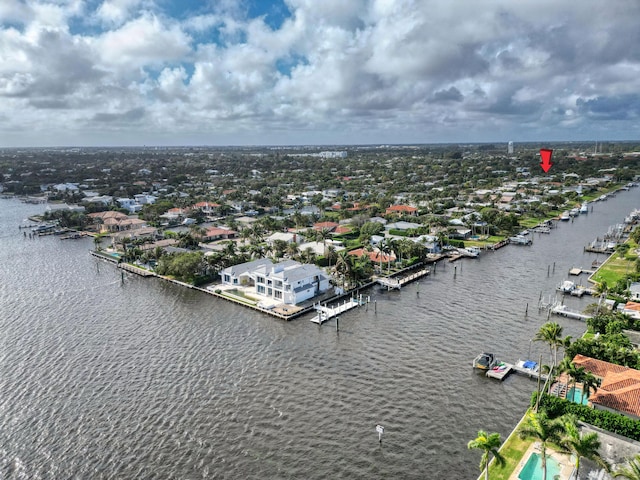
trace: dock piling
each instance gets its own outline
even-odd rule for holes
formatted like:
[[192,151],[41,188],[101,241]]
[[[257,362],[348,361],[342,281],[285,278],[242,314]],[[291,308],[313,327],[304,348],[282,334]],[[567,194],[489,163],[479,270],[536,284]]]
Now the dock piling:
[[339,332],[339,316],[336,316],[336,332]]
[[547,273],[547,277],[549,277],[550,273],[550,265],[548,265]]
[[553,273],[555,273],[555,261],[553,264]]

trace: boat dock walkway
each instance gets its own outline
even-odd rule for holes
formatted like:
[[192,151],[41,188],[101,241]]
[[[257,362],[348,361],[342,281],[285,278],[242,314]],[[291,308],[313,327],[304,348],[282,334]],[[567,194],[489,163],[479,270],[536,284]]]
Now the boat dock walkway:
[[538,374],[539,371],[524,367],[524,362],[520,361],[515,364],[505,362],[501,362],[495,367],[487,371],[486,376],[492,378],[502,381],[512,372],[514,372],[528,377],[537,380],[539,376],[542,381],[546,381],[548,376],[547,374]]
[[422,269],[405,276],[399,277],[380,277],[376,279],[376,282],[389,290],[395,289],[399,289],[406,284],[424,276],[428,275],[430,271],[427,267]]
[[566,305],[557,305],[551,308],[551,313],[556,315],[574,319],[582,320],[586,320],[591,318],[594,316],[590,315],[584,314],[570,310]]
[[582,273],[591,274],[595,273],[595,271],[593,270],[588,270],[576,267],[573,268],[569,270],[569,272],[570,275],[578,276],[582,274]]
[[343,304],[333,307],[329,307],[318,304],[314,307],[318,311],[317,315],[309,320],[320,325],[324,322],[332,318],[336,317],[340,314],[347,311],[357,307],[363,304],[358,299],[351,298],[347,301],[346,299]]

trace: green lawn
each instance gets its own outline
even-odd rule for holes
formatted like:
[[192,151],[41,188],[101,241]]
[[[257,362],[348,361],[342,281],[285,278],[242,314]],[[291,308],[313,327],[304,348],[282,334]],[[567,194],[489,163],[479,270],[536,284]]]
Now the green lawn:
[[[635,271],[635,261],[637,257],[632,254],[628,254],[625,256],[621,256],[620,253],[616,252],[609,257],[602,266],[598,269],[597,273],[593,275],[592,280],[598,283],[606,281],[607,285],[611,286],[615,285],[617,281],[625,277],[627,274]],[[633,242],[629,242],[631,246],[630,252],[638,246]]]

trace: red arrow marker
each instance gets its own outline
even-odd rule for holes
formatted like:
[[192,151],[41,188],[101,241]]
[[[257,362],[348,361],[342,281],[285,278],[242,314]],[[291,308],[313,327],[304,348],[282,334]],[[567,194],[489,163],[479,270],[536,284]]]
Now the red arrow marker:
[[541,149],[540,151],[540,155],[542,160],[540,164],[540,165],[545,173],[547,173],[553,164],[552,162],[551,164],[551,159],[553,150],[549,149]]

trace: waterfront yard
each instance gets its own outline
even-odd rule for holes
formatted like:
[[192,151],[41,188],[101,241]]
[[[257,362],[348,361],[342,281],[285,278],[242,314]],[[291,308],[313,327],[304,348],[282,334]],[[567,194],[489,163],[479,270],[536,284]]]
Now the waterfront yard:
[[596,283],[602,283],[604,280],[609,287],[614,285],[628,274],[636,272],[636,262],[639,256],[633,252],[639,247],[635,242],[629,240],[630,247],[628,253],[618,252],[611,255],[591,278],[590,280]]

